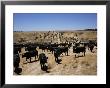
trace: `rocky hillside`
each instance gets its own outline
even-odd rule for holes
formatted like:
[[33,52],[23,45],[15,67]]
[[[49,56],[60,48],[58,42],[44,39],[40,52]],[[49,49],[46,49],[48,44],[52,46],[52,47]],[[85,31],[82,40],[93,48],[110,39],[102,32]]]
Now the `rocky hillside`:
[[74,41],[74,40],[76,37],[80,40],[88,40],[92,39],[93,40],[97,40],[97,31],[65,31],[61,32],[63,31],[57,32],[53,31],[50,31],[46,32],[14,32],[14,42],[18,42],[21,43],[26,42],[24,43],[29,42],[53,42],[51,43],[58,42],[70,42]]

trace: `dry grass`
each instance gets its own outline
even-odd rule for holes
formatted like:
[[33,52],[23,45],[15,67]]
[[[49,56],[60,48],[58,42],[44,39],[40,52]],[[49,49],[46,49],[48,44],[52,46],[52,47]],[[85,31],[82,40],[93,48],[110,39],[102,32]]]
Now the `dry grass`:
[[25,43],[26,42],[52,42],[50,41],[55,42],[57,42],[58,38],[58,33],[60,33],[60,37],[59,35],[61,42],[65,42],[67,39],[67,41],[71,41],[76,35],[77,33],[78,38],[81,40],[87,40],[92,39],[96,40],[97,38],[97,32],[95,31],[76,31],[72,32],[14,32],[14,42],[22,42],[23,39]]

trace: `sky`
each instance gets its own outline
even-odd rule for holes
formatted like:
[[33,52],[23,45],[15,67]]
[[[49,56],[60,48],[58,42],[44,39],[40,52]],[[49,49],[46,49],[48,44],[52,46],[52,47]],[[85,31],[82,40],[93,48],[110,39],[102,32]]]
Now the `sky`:
[[95,13],[14,13],[13,18],[13,22],[14,26],[13,24],[14,31],[49,31],[64,30],[77,30],[88,29],[92,29],[97,28],[97,14]]

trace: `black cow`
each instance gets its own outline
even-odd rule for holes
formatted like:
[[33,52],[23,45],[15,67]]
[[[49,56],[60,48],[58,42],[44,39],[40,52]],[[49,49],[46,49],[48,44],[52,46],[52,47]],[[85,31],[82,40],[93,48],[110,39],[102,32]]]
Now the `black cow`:
[[26,62],[28,58],[29,60],[30,58],[30,63],[31,61],[31,57],[35,57],[35,61],[36,59],[36,54],[38,58],[38,51],[36,50],[32,50],[34,51],[29,51],[23,54],[22,56],[23,57],[21,58],[26,57]]
[[15,68],[14,72],[19,75],[21,74],[22,70],[22,68]]
[[83,46],[76,46],[78,47],[74,46],[73,47],[73,53],[76,53],[75,56],[75,58],[77,53],[78,54],[81,52],[85,54],[84,55],[85,57],[86,48]]
[[93,47],[94,49],[94,44],[89,44],[88,47],[92,53]]
[[17,54],[21,52],[21,50],[24,46],[24,44],[14,43],[14,54]]
[[18,47],[23,48],[24,46],[24,44],[14,43],[14,47]]
[[66,47],[65,46],[69,44],[67,43],[60,43],[60,46]]
[[48,57],[45,57],[47,56],[43,53],[42,53],[38,55],[40,56],[39,57],[41,68],[41,69],[47,71],[48,67],[47,62]]
[[54,54],[55,60],[58,64],[61,60],[60,58],[59,60],[60,55],[64,53],[65,53],[66,56],[66,53],[68,57],[68,47],[58,47],[54,49]]
[[19,54],[15,54],[14,57],[14,62],[13,60],[14,64],[13,62],[15,68],[18,68],[19,67],[20,59]]
[[54,48],[54,54],[55,60],[59,65],[60,62],[58,57],[60,57],[61,53],[60,48],[56,48],[55,50]]
[[68,57],[68,47],[53,47],[54,51],[54,53],[55,61],[59,64],[61,60],[60,58],[59,60],[60,55],[63,53],[65,53],[66,56],[66,53]]
[[60,47],[60,52],[62,53],[60,54],[65,53],[66,56],[66,53],[68,57],[68,47]]
[[89,44],[89,42],[88,41],[83,41],[79,43],[85,46],[83,47],[87,47]]
[[19,75],[22,71],[22,68],[19,68],[20,59],[19,54],[16,54],[15,53],[14,58],[13,64],[15,69],[14,72]]
[[31,45],[27,47],[26,46],[25,51],[31,51],[36,50],[36,46],[31,46]]
[[40,46],[39,44],[39,49],[42,49],[42,53],[44,50],[44,53],[46,48],[47,50],[47,46],[43,44],[41,44]]
[[80,41],[79,43],[75,43],[76,48],[77,47],[80,46]]
[[58,47],[58,44],[54,43],[55,44],[46,44],[45,46],[45,50],[46,48],[48,52],[49,49],[50,53],[51,51],[53,55],[54,47]]
[[14,54],[17,54],[21,52],[21,47],[14,47]]
[[58,48],[59,47],[54,47],[50,46],[49,48],[48,46],[48,51],[49,49],[51,53],[52,52],[53,55],[54,50]]
[[72,43],[69,43],[68,46],[69,49],[72,45]]

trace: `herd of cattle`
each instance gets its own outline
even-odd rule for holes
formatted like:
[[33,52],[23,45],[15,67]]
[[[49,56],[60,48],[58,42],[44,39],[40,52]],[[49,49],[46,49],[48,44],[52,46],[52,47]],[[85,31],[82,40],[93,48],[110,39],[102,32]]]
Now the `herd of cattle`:
[[[78,56],[76,55],[80,53],[80,52],[84,53],[84,57],[85,56],[86,50],[87,47],[92,53],[92,51],[95,45],[96,47],[97,45],[97,43],[93,41],[88,41],[90,42],[86,42],[70,43],[59,43],[61,44],[53,43],[55,44],[49,43],[42,43],[44,44],[36,43],[32,43],[22,44],[14,43],[14,62],[13,60],[14,64],[13,62],[14,66],[14,71],[16,74],[20,74],[22,72],[22,68],[19,68],[20,58],[20,56],[21,54],[23,59],[25,56],[27,62],[27,59],[29,59],[31,63],[31,58],[34,57],[35,57],[35,61],[37,56],[37,60],[40,61],[41,68],[43,71],[47,71],[48,69],[48,64],[47,60],[48,58],[45,54],[46,49],[48,53],[49,52],[50,52],[54,55],[55,59],[55,62],[59,64],[60,64],[61,60],[60,58],[59,60],[60,55],[64,53],[68,56],[68,52],[71,47],[73,48],[73,53],[75,53],[75,58]],[[38,52],[37,48],[41,49],[44,52],[40,53]],[[23,48],[25,49],[25,53],[21,53],[21,49]]]

